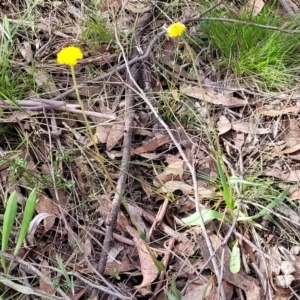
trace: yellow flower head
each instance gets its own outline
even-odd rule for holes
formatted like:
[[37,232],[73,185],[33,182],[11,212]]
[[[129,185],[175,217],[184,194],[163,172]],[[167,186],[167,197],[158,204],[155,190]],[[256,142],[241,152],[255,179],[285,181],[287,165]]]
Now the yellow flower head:
[[185,31],[186,30],[186,26],[183,24],[179,22],[178,22],[170,25],[167,29],[167,33],[169,37],[173,38],[181,36]]
[[80,48],[73,46],[69,46],[62,49],[62,50],[58,52],[57,57],[57,62],[60,64],[66,64],[70,66],[75,66],[77,63],[77,61],[83,58],[83,55],[80,49]]

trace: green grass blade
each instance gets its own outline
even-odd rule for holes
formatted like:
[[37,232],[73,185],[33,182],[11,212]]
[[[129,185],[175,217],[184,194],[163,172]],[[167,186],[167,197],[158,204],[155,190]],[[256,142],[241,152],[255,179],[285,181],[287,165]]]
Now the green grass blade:
[[14,251],[14,255],[18,255],[17,254],[23,243],[25,239],[31,221],[35,210],[36,200],[37,190],[35,187],[30,194],[26,202],[23,219],[22,222],[20,232],[18,237],[17,244]]
[[73,296],[74,294],[74,287],[70,278],[68,274],[64,264],[63,261],[60,256],[56,255],[56,260],[58,264],[60,270],[65,278],[67,282],[68,287],[72,290]]
[[[7,202],[7,205],[5,210],[3,223],[2,236],[1,251],[6,251],[10,234],[14,223],[17,211],[17,194],[15,190],[10,196]],[[4,270],[6,273],[5,259],[3,256],[1,259],[1,263]]]
[[270,203],[263,209],[258,212],[258,213],[253,216],[247,217],[240,217],[239,216],[238,221],[253,220],[262,217],[266,214],[270,212],[275,206],[285,199],[285,198],[289,192],[289,188],[287,188]]
[[223,189],[223,194],[226,205],[231,211],[234,209],[234,204],[235,204],[232,198],[231,188],[226,177],[221,164],[220,158],[218,156],[217,161],[217,168],[220,179]]

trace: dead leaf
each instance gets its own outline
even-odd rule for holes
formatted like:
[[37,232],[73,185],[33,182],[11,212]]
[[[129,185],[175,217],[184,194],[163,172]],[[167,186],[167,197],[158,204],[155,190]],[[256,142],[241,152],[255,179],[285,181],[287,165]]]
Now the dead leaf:
[[147,6],[141,2],[130,3],[127,2],[126,6],[125,4],[125,9],[133,13],[138,14],[142,14],[150,10],[151,7],[148,4]]
[[[149,248],[145,246],[145,241],[140,238],[138,233],[136,230],[129,226],[126,227],[126,228],[129,234],[133,237],[133,241],[135,242],[138,252],[141,265],[141,271],[143,276],[143,280],[139,288],[147,287],[151,285],[152,283],[156,278],[159,272],[153,261],[153,260],[149,252]],[[154,255],[153,252],[152,255]]]
[[108,151],[112,150],[124,136],[124,129],[125,129],[124,125],[120,124],[117,124],[112,127],[109,133],[107,138],[106,149]]
[[240,148],[244,145],[245,139],[245,134],[242,132],[238,132],[234,131],[236,132],[232,132],[232,137],[236,146],[239,148]]
[[206,299],[206,296],[208,296],[212,288],[212,282],[210,282],[208,283],[202,284],[190,291],[181,298],[183,300],[202,300]]
[[107,143],[108,137],[112,126],[102,125],[104,126],[97,126],[95,135],[94,136],[97,145],[98,144],[103,143],[103,144]]
[[249,12],[253,15],[251,16],[256,16],[260,13],[263,8],[265,4],[263,0],[248,0],[247,4],[243,7],[243,12]]
[[127,256],[128,255],[124,255],[121,261],[114,260],[112,261],[108,261],[105,268],[104,275],[108,275],[113,276],[114,274],[114,270],[117,270],[119,274],[136,270],[136,268],[131,262]]
[[171,138],[167,135],[161,135],[161,136],[151,139],[144,143],[142,146],[132,150],[131,153],[132,155],[136,154],[135,155],[144,153],[151,152],[155,150],[159,147],[171,141]]
[[281,179],[285,181],[292,182],[296,182],[300,181],[300,170],[294,170],[288,171],[290,170],[284,171],[276,169],[274,169],[267,171],[263,172],[263,175],[268,176],[270,176]]
[[199,196],[201,199],[206,198],[213,198],[215,195],[216,188],[212,186],[202,186],[203,182],[202,181],[198,181],[198,192]]
[[108,257],[107,262],[111,262],[116,260],[115,259],[119,254],[123,249],[124,251],[124,245],[118,242],[115,242],[113,246],[111,248],[109,252],[109,253]]
[[55,222],[55,218],[60,215],[60,211],[56,204],[47,197],[44,195],[40,194],[37,199],[36,208],[35,206],[36,211],[40,214],[44,213],[48,213],[52,216],[45,217],[43,222],[44,226],[44,233],[45,233],[50,230],[53,226]]
[[177,178],[183,175],[184,169],[184,165],[185,167],[184,161],[178,158],[176,158],[176,161],[172,162],[169,163],[169,164],[164,171],[156,176],[153,182],[154,186],[157,187],[161,187],[162,185],[163,184],[167,182]]
[[274,117],[279,116],[284,114],[293,113],[298,113],[300,111],[300,107],[299,106],[296,106],[292,107],[288,107],[284,109],[280,110],[271,109],[263,108],[259,110],[259,113],[263,115],[268,116]]
[[[42,87],[44,91],[50,94],[51,95],[56,96],[60,94],[59,91],[59,90],[54,81],[49,74],[48,74],[41,70],[36,70],[34,73],[34,80],[38,87]],[[30,74],[33,72],[28,68],[26,68],[26,71]]]
[[46,218],[49,217],[53,217],[53,215],[48,213],[43,213],[36,215],[32,221],[31,220],[30,224],[26,238],[30,246],[35,244],[34,237],[35,232],[40,223]]
[[[32,115],[33,116],[40,114],[41,114],[41,112],[33,111],[27,110],[29,111],[15,111],[11,113],[5,118],[0,118],[0,123],[16,123],[23,120],[28,119],[30,119]],[[37,100],[37,105],[38,107],[39,103]]]
[[[97,198],[99,206],[99,210],[98,208],[100,214],[103,219],[107,219],[106,218],[111,209],[111,201],[107,196],[103,195],[98,195]],[[122,231],[129,225],[128,221],[126,217],[122,211],[119,211],[118,215],[116,228],[118,231]]]
[[156,192],[161,193],[171,193],[177,190],[181,190],[184,195],[192,194],[194,189],[192,188],[194,187],[181,181],[168,181]]
[[289,196],[290,200],[300,200],[300,189],[298,189],[296,190],[291,193],[290,194]]
[[[229,95],[219,93],[212,90],[206,90],[208,89],[202,90],[200,87],[196,86],[186,86],[182,85],[180,88],[181,93],[188,96],[198,99],[203,101],[204,100],[208,102],[217,105],[229,107],[235,107],[244,106],[248,104],[249,103],[245,100],[240,99]],[[203,98],[204,95],[204,99]]]
[[[51,270],[48,268],[46,268],[50,266],[46,260],[44,260],[40,263],[41,266],[41,270],[40,270],[43,275],[51,281],[52,281],[51,276]],[[44,282],[42,278],[40,278],[39,286],[41,290],[47,293],[48,294],[54,294],[55,291],[53,287]]]
[[298,144],[300,144],[300,127],[295,120],[291,119],[292,120],[288,120],[282,124],[285,125],[286,131],[284,137],[285,142],[287,147],[292,147]]
[[270,129],[268,128],[260,128],[259,129],[258,124],[256,124],[248,122],[236,122],[232,123],[232,129],[245,133],[254,134],[265,134],[270,133]]
[[231,131],[231,124],[229,120],[224,116],[222,115],[217,123],[218,127],[219,135],[221,135],[229,131],[230,129]]
[[20,44],[18,44],[18,47],[21,54],[25,60],[28,65],[31,62],[32,58],[32,51],[31,46],[29,42],[24,42]]
[[283,154],[288,154],[293,153],[299,150],[300,150],[300,144],[296,144],[298,145],[295,145],[292,147],[286,149],[280,152]]

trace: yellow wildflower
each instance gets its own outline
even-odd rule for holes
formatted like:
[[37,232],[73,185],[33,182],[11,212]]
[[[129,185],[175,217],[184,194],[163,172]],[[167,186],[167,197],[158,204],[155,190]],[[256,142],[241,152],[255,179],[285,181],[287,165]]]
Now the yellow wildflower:
[[57,54],[57,62],[60,64],[66,64],[70,66],[75,66],[77,63],[77,61],[83,58],[83,55],[80,49],[80,48],[73,46],[69,46],[64,48]]
[[179,22],[178,22],[170,25],[167,29],[167,33],[169,37],[173,38],[181,36],[185,31],[186,30],[186,26],[183,24]]

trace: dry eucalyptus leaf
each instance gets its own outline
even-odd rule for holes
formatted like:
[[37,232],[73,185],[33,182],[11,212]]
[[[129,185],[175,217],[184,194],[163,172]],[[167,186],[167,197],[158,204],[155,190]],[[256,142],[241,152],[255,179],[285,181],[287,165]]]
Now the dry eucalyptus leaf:
[[284,109],[280,110],[271,109],[263,108],[259,110],[259,113],[263,115],[268,116],[274,117],[279,116],[284,114],[293,113],[298,113],[300,111],[300,107],[299,106],[296,106],[292,107],[288,107]]
[[[34,116],[42,113],[37,111],[33,111],[27,110],[29,111],[15,111],[6,116],[5,114],[5,118],[0,118],[0,123],[16,123],[23,120],[28,119],[30,119],[31,116]],[[37,100],[37,105],[38,107],[39,103]]]
[[212,90],[202,89],[198,86],[186,86],[182,85],[180,88],[181,93],[183,94],[197,99],[206,101],[213,104],[222,106],[231,107],[235,107],[244,106],[248,104],[249,103],[245,100],[240,99],[232,96],[219,93]]
[[159,147],[171,141],[171,138],[167,135],[161,135],[158,137],[156,137],[149,140],[145,142],[142,146],[132,150],[131,153],[132,154],[134,155],[141,154],[154,151],[155,150]]
[[[47,268],[49,265],[47,261],[45,260],[44,260],[40,263],[41,269],[42,270],[40,270],[43,275],[51,281],[51,270]],[[40,278],[39,287],[40,285],[40,290],[41,290],[49,294],[53,294],[55,291],[53,287],[44,282],[42,278]]]
[[295,145],[280,152],[283,154],[288,154],[293,153],[299,150],[300,150],[300,144],[296,144],[298,145]]
[[135,242],[138,252],[141,265],[141,271],[143,276],[143,280],[139,288],[146,287],[152,284],[153,282],[156,278],[159,272],[158,269],[154,263],[152,257],[149,252],[149,248],[145,246],[145,241],[141,239],[137,231],[128,225],[126,228],[129,234],[133,237],[133,241]]
[[284,171],[276,169],[273,169],[265,172],[263,172],[263,175],[268,176],[270,176],[281,179],[285,181],[292,182],[296,182],[300,181],[300,170],[296,170],[288,171],[290,170]]
[[270,133],[270,129],[268,128],[260,128],[259,129],[258,124],[256,124],[248,122],[236,122],[232,123],[232,129],[245,133],[254,134],[260,134],[258,135]]

